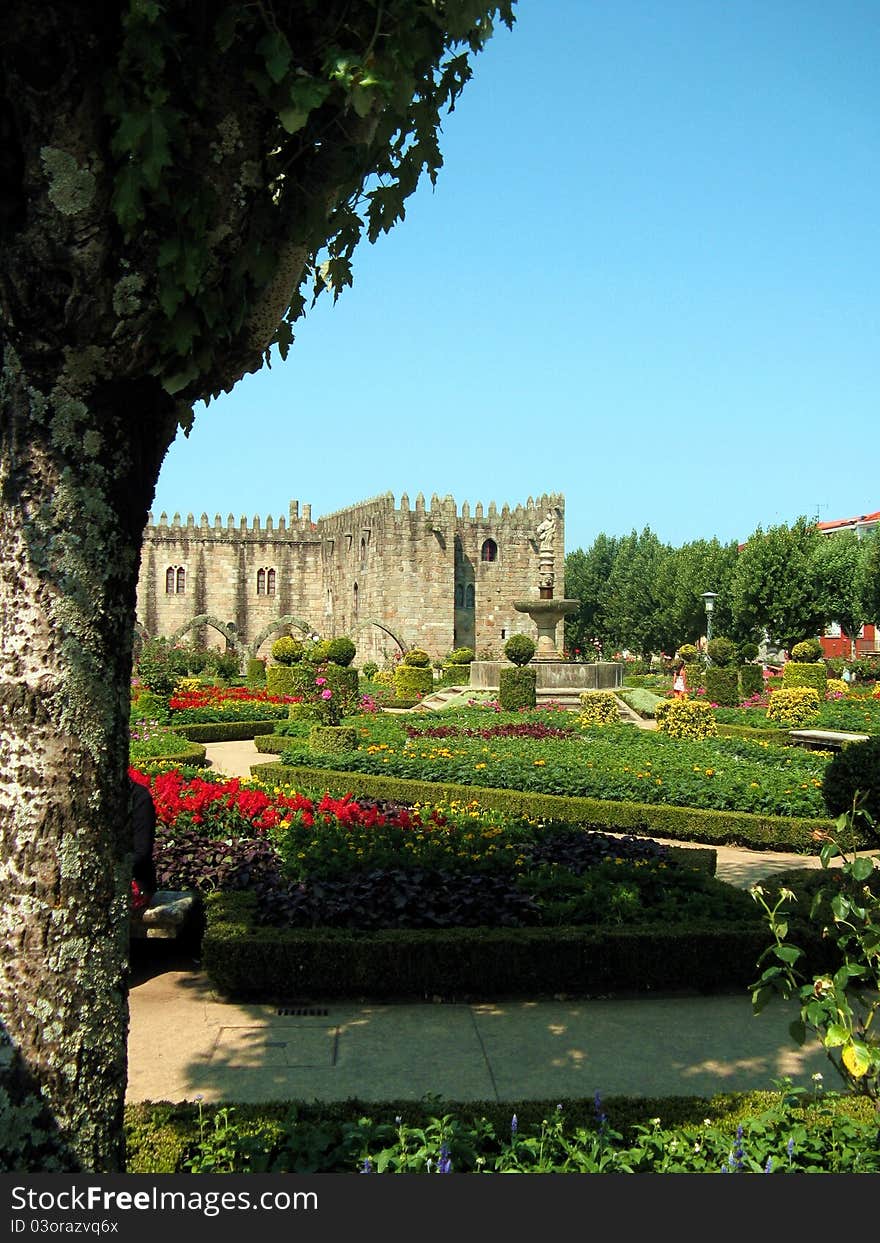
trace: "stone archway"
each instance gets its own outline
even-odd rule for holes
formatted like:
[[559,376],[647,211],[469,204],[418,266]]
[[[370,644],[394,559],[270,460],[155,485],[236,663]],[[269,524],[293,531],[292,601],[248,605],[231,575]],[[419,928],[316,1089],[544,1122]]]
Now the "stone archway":
[[357,624],[353,629],[352,636],[356,635],[359,632],[369,627],[375,627],[382,631],[390,637],[398,647],[404,656],[409,649],[409,645],[386,625],[375,619],[367,618]]
[[189,631],[203,625],[207,625],[218,631],[224,638],[228,646],[238,653],[241,649],[239,638],[233,626],[223,622],[218,618],[212,615],[202,614],[195,617],[173,632],[169,639],[170,644],[174,646]]
[[263,629],[247,647],[246,651],[249,658],[255,658],[260,647],[272,634],[289,626],[295,626],[307,635],[315,633],[316,629],[307,620],[291,615],[286,615],[278,618]]

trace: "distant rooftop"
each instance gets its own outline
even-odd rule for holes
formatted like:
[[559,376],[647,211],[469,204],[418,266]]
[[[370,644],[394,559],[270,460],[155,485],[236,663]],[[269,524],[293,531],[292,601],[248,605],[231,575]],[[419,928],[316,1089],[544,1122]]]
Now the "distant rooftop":
[[874,527],[880,522],[880,510],[869,514],[825,522],[816,523],[818,529],[824,532],[836,532],[848,530],[855,530]]

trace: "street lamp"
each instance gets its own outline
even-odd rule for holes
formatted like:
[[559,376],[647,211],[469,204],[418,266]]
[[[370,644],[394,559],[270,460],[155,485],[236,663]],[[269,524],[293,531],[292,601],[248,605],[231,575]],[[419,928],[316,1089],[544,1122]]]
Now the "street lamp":
[[707,644],[711,640],[712,634],[712,615],[714,607],[714,603],[718,593],[707,591],[702,594],[707,620]]

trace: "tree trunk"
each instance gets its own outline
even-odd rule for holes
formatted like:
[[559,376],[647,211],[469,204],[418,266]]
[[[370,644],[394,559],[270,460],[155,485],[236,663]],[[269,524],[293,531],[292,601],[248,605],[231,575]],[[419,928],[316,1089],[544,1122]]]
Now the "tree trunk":
[[[132,642],[142,533],[162,457],[174,434],[175,416],[156,419],[164,400],[156,386],[131,384],[92,390],[89,406],[44,377],[29,374],[7,345],[0,392],[0,656],[0,880],[3,951],[0,955],[0,1016],[14,1050],[11,1072],[0,1085],[0,1117],[12,1101],[18,1124],[0,1138],[0,1169],[113,1171],[124,1168],[122,1117],[126,1082],[128,922],[131,853],[128,832],[127,746]],[[138,429],[148,429],[158,444],[140,440]]]

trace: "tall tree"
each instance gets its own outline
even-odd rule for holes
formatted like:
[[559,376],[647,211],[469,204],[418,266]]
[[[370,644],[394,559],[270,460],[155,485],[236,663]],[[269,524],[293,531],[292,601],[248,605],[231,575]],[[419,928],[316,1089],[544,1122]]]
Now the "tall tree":
[[817,551],[819,542],[825,538],[811,521],[801,515],[792,526],[780,524],[765,531],[759,526],[740,551],[731,581],[731,600],[735,637],[761,639],[765,631],[773,643],[789,648],[798,641],[818,634],[825,623],[816,576],[818,566]]
[[213,398],[268,361],[273,343],[284,358],[308,296],[350,285],[352,253],[364,234],[372,241],[404,217],[404,203],[425,171],[433,181],[442,162],[438,142],[441,113],[452,108],[497,17],[511,26],[513,0],[276,0],[272,5],[156,1],[6,0],[0,44],[0,883],[3,892],[0,1015],[15,1050],[11,1075],[0,1093],[7,1166],[111,1171],[122,1167],[127,1021],[127,748],[132,637],[142,533],[163,458],[179,427],[189,428],[194,402]]
[[620,540],[608,582],[604,613],[609,641],[617,648],[630,648],[642,654],[662,649],[662,611],[658,604],[658,585],[664,560],[671,555],[670,547],[663,544],[647,526],[640,534],[635,531]]
[[603,647],[608,638],[604,609],[607,585],[617,552],[618,540],[601,532],[587,551],[577,549],[565,556],[565,594],[567,598],[580,600],[579,610],[565,618],[565,646],[571,652],[592,653],[596,639]]
[[821,612],[824,625],[837,621],[850,643],[850,654],[854,659],[856,652],[856,637],[863,624],[870,619],[865,598],[865,569],[867,558],[868,541],[859,539],[854,532],[841,532],[824,536],[815,549],[814,579],[817,590],[817,605]]

